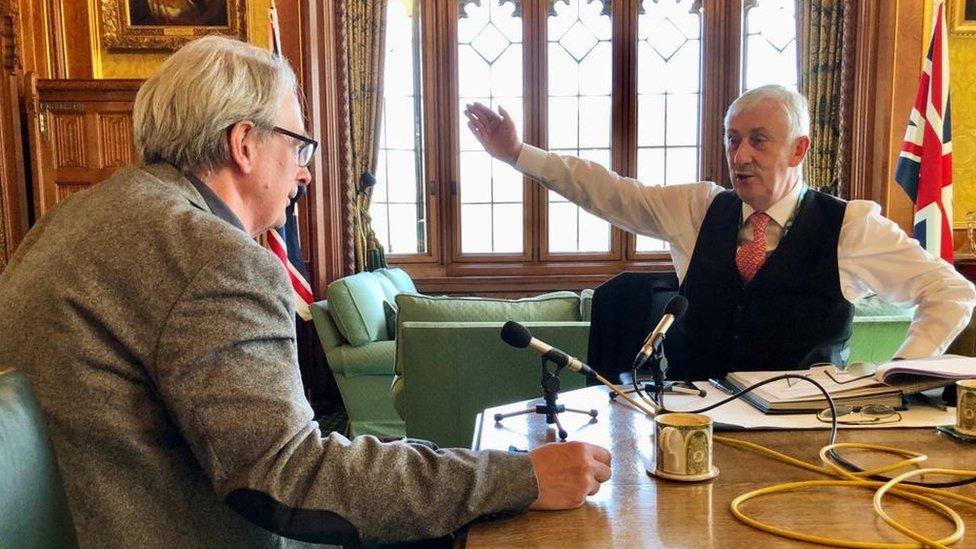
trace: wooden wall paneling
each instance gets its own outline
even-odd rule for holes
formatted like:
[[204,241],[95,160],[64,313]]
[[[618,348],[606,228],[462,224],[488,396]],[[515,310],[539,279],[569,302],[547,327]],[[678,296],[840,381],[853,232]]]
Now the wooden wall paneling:
[[345,224],[346,218],[342,166],[345,162],[343,126],[345,126],[339,107],[345,100],[341,94],[338,61],[339,53],[337,33],[336,2],[301,2],[303,74],[303,88],[308,101],[307,114],[311,130],[321,143],[312,164],[313,178],[307,200],[310,223],[311,262],[313,281],[310,281],[317,296],[323,297],[328,283],[352,272],[352,266],[347,262],[346,243],[351,235],[351,226]]
[[11,4],[17,4],[20,13],[19,36],[22,45],[23,65],[25,72],[35,72],[39,78],[46,78],[50,76],[50,72],[46,47],[42,0],[5,0]]
[[26,178],[24,169],[20,101],[23,71],[20,24],[20,10],[18,4],[11,0],[0,0],[0,135],[0,271],[4,267],[27,230],[28,212],[26,189]]
[[886,215],[911,235],[913,211],[910,201],[894,181],[893,177],[908,118],[917,88],[921,69],[923,16],[918,4],[911,0],[865,0],[857,4],[857,20],[856,55],[854,73],[851,147],[852,155],[850,198],[872,200],[881,204]]
[[895,167],[903,142],[905,132],[911,109],[914,103],[923,63],[923,44],[929,39],[923,36],[925,27],[924,11],[916,0],[898,0],[886,4],[884,8],[895,11],[890,19],[894,22],[893,37],[893,53],[885,62],[891,66],[892,82],[889,101],[881,104],[888,104],[891,111],[886,124],[888,135],[887,165],[884,174],[884,196],[880,197],[886,216],[894,221],[911,235],[914,222],[914,207],[909,198],[894,180]]
[[134,162],[136,157],[133,146],[131,113],[136,93],[142,81],[138,80],[32,80],[28,96],[30,140],[35,218],[39,218],[54,205],[74,193],[105,180],[120,167]]
[[881,22],[878,18],[881,6],[877,1],[868,0],[858,3],[856,14],[858,31],[856,36],[851,135],[851,154],[852,164],[850,174],[849,199],[868,199],[881,194],[881,181],[875,177],[881,167],[876,165],[875,149],[884,149],[881,143],[876,143],[875,128],[878,122],[883,121],[884,109],[878,109],[879,84],[890,81],[890,73],[883,73],[885,65],[877,62],[879,49],[884,45],[878,40],[881,33]]

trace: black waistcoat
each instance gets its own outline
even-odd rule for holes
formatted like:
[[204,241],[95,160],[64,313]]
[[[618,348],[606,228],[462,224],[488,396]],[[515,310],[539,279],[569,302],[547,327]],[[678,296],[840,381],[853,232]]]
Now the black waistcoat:
[[837,262],[837,244],[847,202],[809,189],[802,198],[791,227],[750,283],[744,284],[734,264],[742,205],[741,201],[731,190],[718,195],[707,211],[686,276],[679,291],[688,299],[688,311],[668,332],[664,345],[668,363],[668,378],[696,380],[722,376],[733,370],[777,370],[806,368],[813,363],[825,361],[844,364],[852,328],[853,307],[841,294]]

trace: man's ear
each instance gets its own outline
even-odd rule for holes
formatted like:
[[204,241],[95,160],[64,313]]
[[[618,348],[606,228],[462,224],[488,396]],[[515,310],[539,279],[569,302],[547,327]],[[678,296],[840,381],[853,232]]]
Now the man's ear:
[[811,143],[809,136],[800,136],[794,140],[793,149],[789,164],[792,168],[797,166],[803,161]]
[[247,120],[243,120],[231,126],[228,131],[228,149],[230,162],[233,167],[243,173],[248,174],[252,172],[254,168],[254,158],[257,133],[254,123]]

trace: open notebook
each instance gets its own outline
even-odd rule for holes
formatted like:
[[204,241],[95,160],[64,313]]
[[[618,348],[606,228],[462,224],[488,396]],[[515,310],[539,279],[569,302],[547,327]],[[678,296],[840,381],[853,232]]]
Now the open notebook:
[[[882,404],[901,408],[903,394],[910,394],[950,384],[959,379],[976,378],[976,358],[953,355],[945,355],[940,357],[887,362],[877,366],[872,376],[860,378],[842,373],[828,376],[825,369],[815,368],[809,371],[788,371],[734,372],[725,377],[724,384],[735,390],[739,390],[774,376],[786,373],[806,375],[820,383],[831,395],[836,405],[864,406],[870,404]],[[820,411],[828,406],[826,400],[814,385],[802,380],[780,380],[756,389],[743,396],[745,400],[765,413],[804,413]]]

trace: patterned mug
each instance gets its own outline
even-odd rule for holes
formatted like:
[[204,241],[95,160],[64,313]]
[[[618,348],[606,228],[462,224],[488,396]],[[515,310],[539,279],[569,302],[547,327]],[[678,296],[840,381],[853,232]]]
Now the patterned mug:
[[976,436],[976,379],[968,379],[956,381],[957,397],[956,420],[955,430],[960,433],[970,436]]
[[712,470],[712,419],[706,415],[685,413],[667,413],[658,415],[654,419],[656,449],[655,454],[656,459],[655,466],[656,471],[667,475],[697,477],[708,475]]

